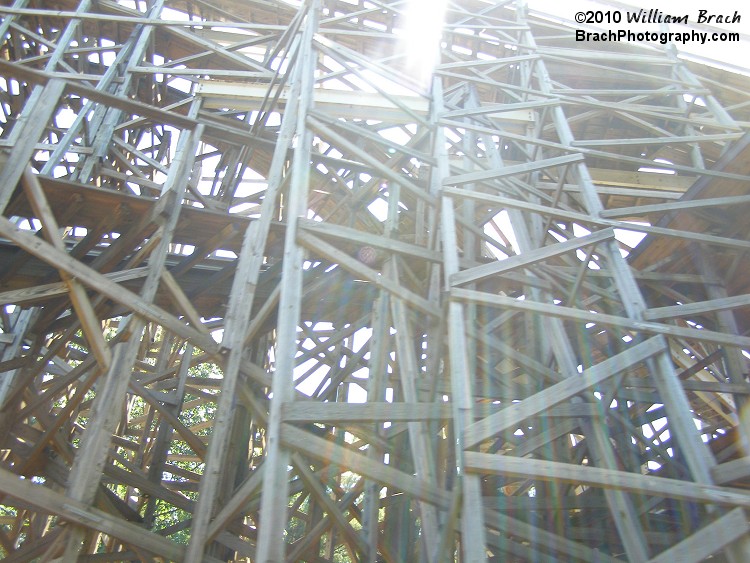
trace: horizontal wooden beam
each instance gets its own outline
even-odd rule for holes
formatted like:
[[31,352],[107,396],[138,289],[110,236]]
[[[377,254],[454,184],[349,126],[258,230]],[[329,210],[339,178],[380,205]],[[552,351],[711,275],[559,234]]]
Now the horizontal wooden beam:
[[[337,117],[356,118],[371,118],[375,115],[379,118],[391,122],[414,122],[412,118],[395,104],[379,94],[360,91],[350,91],[317,88],[312,91],[316,109]],[[219,108],[230,107],[237,110],[258,110],[269,96],[268,86],[264,84],[233,83],[222,81],[200,80],[195,93],[203,98],[203,106],[207,108]],[[396,95],[395,97],[399,103],[418,114],[426,115],[429,109],[429,102],[427,98],[419,96]],[[278,95],[276,110],[283,113],[290,94],[289,89],[283,89]],[[169,69],[163,69],[164,74],[169,74]]]
[[565,156],[551,158],[544,160],[540,160],[532,162],[509,166],[488,170],[483,170],[446,177],[443,181],[443,186],[454,186],[503,178],[503,177],[514,176],[548,168],[563,166],[583,161],[583,156],[579,154],[573,154]]
[[442,192],[448,195],[461,196],[501,208],[516,209],[532,213],[538,213],[544,216],[573,221],[583,225],[618,228],[624,230],[675,238],[743,250],[750,250],[750,241],[712,235],[702,232],[688,231],[615,220],[605,219],[579,212],[565,210],[511,198],[446,186]]
[[[145,17],[116,15],[111,13],[98,13],[77,11],[21,8],[14,8],[7,6],[0,6],[0,14],[66,19],[78,19],[111,23],[115,22],[124,24],[157,26],[158,27],[205,28],[218,27],[227,28],[227,21],[217,20],[184,20],[158,19]],[[283,25],[266,24],[234,21],[230,24],[232,28],[260,31],[283,31],[287,27]]]
[[451,298],[468,302],[479,303],[489,306],[512,309],[590,323],[608,326],[616,326],[630,330],[709,342],[724,345],[733,345],[745,348],[750,347],[750,337],[699,329],[663,324],[651,321],[641,321],[609,314],[597,313],[549,303],[534,302],[527,299],[520,300],[505,296],[464,289],[451,289]]
[[359,230],[339,225],[324,222],[300,219],[298,224],[302,229],[325,236],[369,246],[389,252],[393,252],[405,256],[426,260],[436,263],[442,263],[441,253],[422,247],[373,233],[366,233]]
[[[350,403],[323,403],[311,401],[295,401],[282,405],[282,416],[285,422],[306,423],[331,423],[400,422],[439,420],[450,420],[453,416],[451,403],[390,403],[386,402]],[[552,417],[569,417],[596,416],[599,412],[589,404],[578,405],[556,405],[541,414]],[[474,405],[474,416],[488,416],[499,411],[504,406],[492,404],[481,403]]]
[[539,479],[547,481],[581,484],[608,489],[616,489],[646,495],[710,504],[729,506],[750,507],[750,492],[743,490],[674,479],[582,465],[528,458],[523,458],[468,451],[464,453],[466,470],[473,473],[519,477],[525,479]]
[[[63,282],[45,284],[14,290],[6,291],[0,293],[0,304],[27,304],[54,297],[66,294],[69,291],[67,285]],[[148,269],[147,267],[141,267],[103,274],[107,278],[116,283],[142,278],[146,276]]]
[[712,313],[737,308],[750,306],[750,294],[739,295],[697,302],[647,309],[643,314],[644,319],[651,320],[679,317],[708,313]]
[[[556,105],[558,101],[551,99],[547,100],[537,100],[528,102],[501,104],[485,104],[475,107],[462,108],[444,112],[437,117],[440,119],[455,119],[461,117],[472,117],[480,115],[489,117],[495,119],[503,120],[536,121],[537,117],[534,110],[551,106]],[[493,61],[493,63],[501,62],[503,64],[510,64],[512,57],[501,61]]]
[[750,456],[745,456],[712,467],[712,475],[716,484],[725,484],[750,478]]
[[571,142],[571,146],[575,147],[598,146],[615,146],[660,144],[710,142],[733,140],[739,139],[743,133],[739,132],[732,133],[697,135],[688,135],[657,137],[629,138],[605,139],[592,139],[580,140]]
[[675,211],[697,210],[715,207],[727,207],[750,204],[750,195],[743,196],[733,196],[714,198],[709,198],[680,201],[658,204],[646,205],[630,207],[605,210],[600,212],[600,217],[609,218],[643,216],[653,213],[664,213]]

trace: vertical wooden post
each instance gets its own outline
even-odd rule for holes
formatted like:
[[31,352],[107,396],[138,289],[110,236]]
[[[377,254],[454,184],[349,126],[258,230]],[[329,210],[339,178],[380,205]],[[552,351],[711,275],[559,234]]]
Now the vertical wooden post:
[[286,229],[277,330],[277,363],[273,378],[272,390],[274,397],[269,415],[267,434],[267,455],[264,465],[264,487],[261,500],[260,521],[260,533],[257,556],[259,562],[278,563],[284,562],[285,546],[283,532],[286,520],[288,482],[287,471],[290,462],[289,451],[282,447],[280,440],[282,418],[281,413],[282,405],[293,400],[293,375],[297,345],[297,328],[300,314],[304,250],[297,242],[297,220],[307,215],[308,186],[310,173],[309,161],[312,142],[312,133],[306,126],[307,111],[311,108],[316,64],[312,42],[319,15],[319,2],[314,0],[306,6],[308,11],[305,22],[298,63],[301,69],[301,85],[296,127],[297,142],[292,163],[291,182],[285,213],[287,225]]
[[[480,480],[478,475],[464,473],[463,456],[464,449],[462,439],[464,428],[473,422],[473,375],[469,368],[469,361],[466,348],[463,341],[467,333],[462,304],[453,301],[448,304],[448,349],[453,412],[453,423],[455,435],[456,471],[459,478],[453,486],[462,486],[461,543],[464,561],[475,563],[487,561],[485,531]],[[446,286],[451,275],[459,271],[458,256],[458,242],[456,236],[456,222],[452,199],[444,195],[441,200],[440,228],[443,254],[443,273]],[[437,121],[442,110],[442,84],[439,78],[434,78],[432,91],[435,129],[434,150],[438,165],[431,180],[440,186],[447,175],[447,156],[445,152],[445,136]],[[452,533],[444,528],[443,533]]]

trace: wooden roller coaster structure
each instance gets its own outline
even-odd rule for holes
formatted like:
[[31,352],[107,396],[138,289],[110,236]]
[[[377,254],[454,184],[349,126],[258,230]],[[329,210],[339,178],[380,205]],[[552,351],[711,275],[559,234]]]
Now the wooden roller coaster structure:
[[744,74],[695,61],[670,44],[590,43],[575,41],[575,23],[532,10],[519,1],[447,1],[442,31],[427,59],[416,60],[417,29],[437,14],[422,12],[414,29],[408,2],[392,0],[17,0],[0,3],[0,551],[7,561],[509,562],[572,561],[749,561],[750,433],[748,362],[750,347],[750,79]]

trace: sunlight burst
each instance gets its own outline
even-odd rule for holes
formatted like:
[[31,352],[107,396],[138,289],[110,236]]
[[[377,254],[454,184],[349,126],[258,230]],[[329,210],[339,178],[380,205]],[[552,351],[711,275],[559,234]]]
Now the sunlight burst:
[[409,0],[405,15],[405,27],[403,31],[402,45],[407,59],[407,66],[409,73],[423,85],[428,85],[430,77],[439,59],[439,50],[447,4],[447,0]]

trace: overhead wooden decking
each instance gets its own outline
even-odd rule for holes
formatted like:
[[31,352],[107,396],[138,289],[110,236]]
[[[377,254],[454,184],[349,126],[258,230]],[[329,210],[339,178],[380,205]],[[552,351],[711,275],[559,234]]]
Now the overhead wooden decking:
[[527,10],[522,2],[448,2],[438,66],[420,82],[424,64],[407,54],[407,2],[360,0],[158,0],[147,2],[18,0],[0,3],[0,555],[9,561],[273,561],[340,562],[743,561],[750,559],[750,414],[747,406],[750,347],[750,77],[689,61],[671,46],[574,42],[574,24]]

